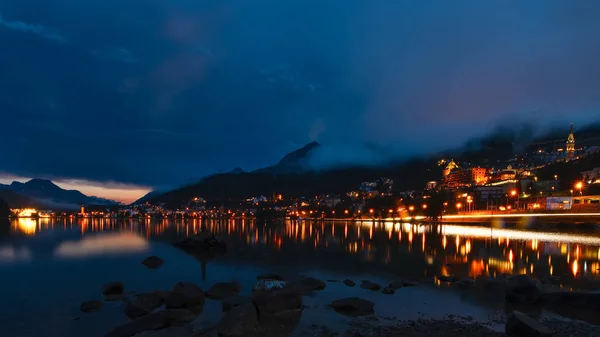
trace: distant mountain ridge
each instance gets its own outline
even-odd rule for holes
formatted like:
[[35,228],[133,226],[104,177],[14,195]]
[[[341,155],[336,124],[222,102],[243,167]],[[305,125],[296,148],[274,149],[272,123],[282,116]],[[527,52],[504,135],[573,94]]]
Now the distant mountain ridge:
[[321,146],[318,142],[311,142],[301,148],[289,153],[282,158],[277,164],[253,171],[253,173],[269,173],[276,174],[299,173],[310,171],[311,169],[309,164],[309,160],[314,151]]
[[119,204],[115,201],[92,196],[88,196],[77,190],[65,190],[53,183],[52,181],[43,179],[33,179],[24,183],[15,181],[8,185],[0,184],[0,199],[3,199],[9,206],[14,208],[21,207],[40,207],[56,209],[76,209],[83,205],[100,205],[113,206]]

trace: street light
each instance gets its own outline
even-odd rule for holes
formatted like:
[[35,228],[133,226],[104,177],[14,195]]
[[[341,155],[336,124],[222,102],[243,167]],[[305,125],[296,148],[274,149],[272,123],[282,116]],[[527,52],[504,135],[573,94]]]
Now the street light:
[[575,188],[579,190],[581,196],[582,194],[583,183],[584,182],[580,181],[575,184]]

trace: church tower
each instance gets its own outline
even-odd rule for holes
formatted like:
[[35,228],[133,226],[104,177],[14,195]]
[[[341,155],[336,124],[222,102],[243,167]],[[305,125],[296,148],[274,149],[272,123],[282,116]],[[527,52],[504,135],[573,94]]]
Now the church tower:
[[571,123],[570,127],[570,131],[566,144],[566,161],[574,160],[575,156],[575,140],[573,130],[573,124]]

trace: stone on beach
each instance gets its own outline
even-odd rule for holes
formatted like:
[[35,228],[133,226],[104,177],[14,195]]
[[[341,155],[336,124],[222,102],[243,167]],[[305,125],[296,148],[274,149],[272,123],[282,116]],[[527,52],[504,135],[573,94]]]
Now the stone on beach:
[[241,292],[242,288],[241,284],[234,280],[233,282],[219,282],[215,284],[206,292],[206,296],[211,299],[221,300],[232,296],[237,294],[237,293]]
[[103,292],[102,290],[103,295],[107,296],[111,296],[122,295],[124,291],[124,284],[121,282],[110,282],[112,283],[105,284],[103,287]]
[[370,301],[365,300],[357,297],[351,297],[338,300],[332,301],[332,308],[337,312],[344,315],[349,316],[355,317],[360,316],[370,315],[374,313],[374,309],[375,303]]
[[195,313],[187,309],[168,309],[163,311],[166,318],[170,325],[183,325],[191,322],[195,320],[197,316]]
[[164,303],[164,300],[160,293],[154,292],[149,293],[144,293],[136,295],[136,299],[132,301],[128,300],[123,312],[130,318],[135,319],[141,317],[150,313],[159,307]]
[[346,286],[353,287],[357,284],[353,281],[348,279],[344,280],[343,282]]
[[524,304],[529,303],[529,304],[538,302],[541,296],[541,291],[538,287],[536,283],[529,276],[525,275],[516,275],[511,277],[507,278],[506,282],[505,295],[506,300],[512,303],[522,303]]
[[274,315],[285,314],[294,311],[302,310],[302,298],[300,294],[293,289],[284,289],[286,288],[269,291],[265,291],[255,292],[253,295],[253,302],[257,309],[259,315]]
[[225,243],[219,240],[213,233],[207,232],[197,232],[194,236],[190,237],[178,242],[173,243],[175,246],[185,250],[191,253],[196,252],[206,252],[222,254],[226,253],[227,247]]
[[249,303],[235,307],[226,314],[217,325],[217,332],[218,336],[225,337],[246,336],[254,331],[255,329],[259,327],[256,307]]
[[552,331],[543,325],[532,318],[518,311],[514,311],[509,317],[505,326],[505,331],[507,335],[518,337],[539,337],[548,336],[552,335]]
[[152,330],[156,330],[168,327],[169,326],[169,322],[164,312],[157,312],[142,317],[124,324],[116,327],[105,336],[108,337],[127,337],[135,335],[145,331]]
[[178,282],[174,287],[170,295],[166,300],[166,308],[202,307],[205,301],[205,294],[202,289],[198,286],[194,284],[186,282]]
[[476,283],[475,280],[466,278],[468,279],[462,279],[456,283],[457,286],[462,289],[466,289],[470,288],[475,287]]
[[366,280],[363,280],[360,286],[361,288],[370,290],[375,291],[377,291],[381,289],[381,285],[380,285],[377,283]]
[[249,297],[235,295],[228,298],[227,298],[222,301],[222,308],[223,312],[226,312],[240,305],[248,303],[252,303],[252,299]]
[[88,301],[81,303],[81,304],[80,308],[82,312],[94,312],[100,310],[103,305],[104,304],[100,301]]
[[391,288],[395,290],[399,289],[403,287],[405,282],[404,280],[395,280],[397,281],[392,281],[388,286],[388,288]]
[[326,288],[326,284],[324,281],[311,277],[302,277],[299,279],[295,280],[288,283],[287,287],[292,288],[299,292],[301,294],[307,295],[313,292],[313,291],[317,291],[322,290]]
[[145,259],[142,262],[143,265],[150,269],[157,269],[160,267],[164,264],[164,262],[160,257],[156,256],[150,256]]

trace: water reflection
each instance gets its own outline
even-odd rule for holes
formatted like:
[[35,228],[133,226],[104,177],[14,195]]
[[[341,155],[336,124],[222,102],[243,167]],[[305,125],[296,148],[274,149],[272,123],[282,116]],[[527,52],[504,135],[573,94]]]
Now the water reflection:
[[[358,221],[329,222],[325,221],[287,221],[279,223],[267,224],[246,219],[228,220],[157,220],[75,219],[56,220],[52,219],[19,219],[12,222],[11,227],[12,235],[36,235],[47,232],[55,233],[66,232],[84,236],[80,242],[64,242],[55,250],[58,256],[86,256],[111,252],[120,253],[128,250],[141,251],[148,248],[144,238],[172,239],[191,235],[204,227],[226,238],[233,248],[226,258],[241,261],[251,259],[268,263],[293,264],[319,264],[331,269],[344,269],[358,272],[378,270],[415,277],[430,277],[443,274],[474,278],[483,275],[495,276],[505,273],[534,274],[538,276],[560,276],[565,285],[573,285],[578,280],[600,280],[600,237],[592,231],[559,232],[548,228],[533,230],[452,225],[417,225],[405,223]],[[93,233],[100,233],[105,231],[122,233],[114,236],[88,236]]]
[[85,237],[78,241],[64,241],[58,246],[54,253],[55,257],[78,258],[99,255],[134,253],[143,252],[149,250],[149,244],[146,239],[134,233],[120,232],[114,233],[103,233]]

